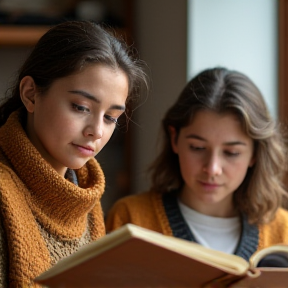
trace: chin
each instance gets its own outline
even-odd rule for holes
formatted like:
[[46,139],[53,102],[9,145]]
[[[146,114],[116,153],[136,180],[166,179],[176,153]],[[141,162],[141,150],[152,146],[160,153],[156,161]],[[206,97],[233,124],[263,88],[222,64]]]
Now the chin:
[[81,163],[74,163],[66,166],[70,169],[75,170],[82,168],[91,158],[86,161],[82,161]]
[[211,197],[207,196],[209,197],[203,197],[199,200],[202,202],[209,205],[210,204],[216,204],[221,201],[219,199],[215,199],[215,197]]

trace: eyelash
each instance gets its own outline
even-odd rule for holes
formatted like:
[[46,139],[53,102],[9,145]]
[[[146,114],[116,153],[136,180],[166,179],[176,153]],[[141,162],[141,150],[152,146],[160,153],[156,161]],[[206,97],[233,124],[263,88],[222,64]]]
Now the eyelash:
[[[190,145],[190,149],[193,151],[197,152],[201,152],[205,150],[205,147],[199,147]],[[232,153],[234,152],[224,151],[225,154],[229,157],[236,157],[240,155],[240,153],[238,152]]]
[[226,151],[225,154],[229,157],[236,157],[240,155],[240,153],[238,152],[233,153],[231,152]]
[[76,103],[72,103],[72,108],[78,112],[82,113],[86,112],[84,113],[89,113],[90,111],[87,107],[75,104]]
[[190,145],[190,149],[194,151],[202,151],[206,148],[202,147],[199,147]]
[[[75,104],[76,103],[72,103],[72,105],[73,109],[77,111],[77,112],[84,113],[90,113],[90,109],[87,108],[87,107]],[[118,124],[118,119],[112,117],[108,115],[103,116],[110,122],[116,125]]]
[[112,117],[108,115],[105,115],[105,118],[109,121],[110,121],[116,125],[118,124],[118,119]]

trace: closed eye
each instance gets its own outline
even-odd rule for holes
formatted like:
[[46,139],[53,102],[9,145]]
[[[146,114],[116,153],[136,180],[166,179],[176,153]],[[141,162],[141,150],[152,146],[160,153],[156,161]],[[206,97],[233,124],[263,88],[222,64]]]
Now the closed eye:
[[240,155],[240,153],[239,152],[235,152],[225,151],[224,153],[229,157],[236,157]]
[[118,119],[108,115],[103,116],[109,121],[112,123],[115,123],[113,124],[117,125]]
[[190,145],[190,149],[194,151],[201,151],[205,150],[205,147],[200,146],[196,146]]
[[72,108],[78,112],[83,113],[90,113],[90,109],[84,106],[78,105],[74,103],[72,103]]

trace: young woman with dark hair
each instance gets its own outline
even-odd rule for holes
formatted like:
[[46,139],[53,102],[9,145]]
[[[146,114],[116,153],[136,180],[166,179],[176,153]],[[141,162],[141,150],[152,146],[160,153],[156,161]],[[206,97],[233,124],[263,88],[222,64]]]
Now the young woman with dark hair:
[[55,26],[42,36],[19,72],[15,83],[0,107],[0,205],[1,209],[0,228],[0,287],[33,287],[33,279],[63,258],[76,251],[83,245],[97,239],[105,234],[104,222],[100,199],[104,191],[105,179],[100,166],[94,158],[108,142],[117,124],[119,118],[124,112],[129,119],[134,104],[140,96],[140,89],[147,87],[147,78],[141,61],[129,51],[128,46],[100,26],[91,22],[79,21],[68,21]]

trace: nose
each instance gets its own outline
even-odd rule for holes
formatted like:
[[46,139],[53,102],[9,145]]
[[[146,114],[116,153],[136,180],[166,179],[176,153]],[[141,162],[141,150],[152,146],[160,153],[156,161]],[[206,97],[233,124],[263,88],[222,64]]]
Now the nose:
[[99,139],[103,137],[103,121],[99,120],[97,120],[97,121],[89,123],[88,123],[84,129],[83,133],[85,137],[89,137],[93,138],[93,140]]
[[215,155],[211,153],[211,155],[208,155],[208,156],[205,162],[203,171],[208,174],[208,175],[214,177],[212,176],[217,176],[221,175],[223,171],[222,162],[219,156]]

